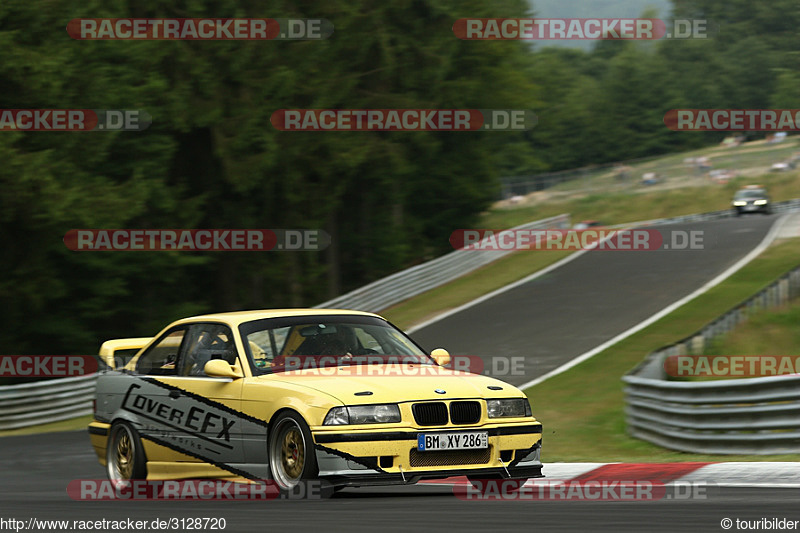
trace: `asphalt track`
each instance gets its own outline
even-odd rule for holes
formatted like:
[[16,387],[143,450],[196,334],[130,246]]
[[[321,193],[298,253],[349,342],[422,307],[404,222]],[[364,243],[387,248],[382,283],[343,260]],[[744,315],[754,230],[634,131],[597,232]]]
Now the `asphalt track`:
[[454,496],[452,487],[445,485],[425,485],[363,489],[346,489],[326,501],[247,501],[243,502],[171,501],[122,501],[92,502],[74,501],[67,494],[65,486],[74,479],[101,479],[105,474],[91,450],[87,434],[82,431],[38,436],[0,438],[0,518],[77,520],[124,519],[145,520],[195,517],[226,518],[228,531],[313,531],[320,533],[331,531],[373,532],[382,531],[574,531],[718,531],[721,519],[800,518],[797,506],[798,489],[774,489],[720,488],[709,492],[706,499],[634,502],[504,501],[464,501]]
[[[753,215],[698,223],[655,227],[666,236],[672,231],[703,231],[703,250],[607,251],[590,251],[555,270],[416,331],[411,336],[427,350],[444,346],[451,354],[481,356],[487,371],[494,363],[500,372],[506,365],[491,361],[498,358],[524,358],[522,375],[497,376],[515,385],[525,383],[554,369],[625,331],[702,286],[742,258],[760,243],[776,220],[776,216]],[[544,250],[523,253],[549,253]]]
[[248,502],[164,501],[145,502],[134,501],[83,502],[71,500],[66,491],[67,484],[74,479],[102,479],[104,472],[91,451],[87,434],[81,431],[40,436],[11,437],[0,439],[0,518],[79,520],[144,520],[198,517],[227,519],[227,531],[314,531],[318,533],[333,531],[371,532],[378,531],[468,531],[472,532],[507,531],[718,531],[721,519],[800,518],[797,506],[798,489],[718,488],[702,500],[627,502],[507,501],[464,501],[454,496],[452,487],[444,485],[424,485],[367,489],[346,489],[327,501],[252,501]]
[[[92,451],[86,431],[0,438],[0,519],[118,520],[127,518],[146,520],[188,517],[226,518],[228,531],[456,531],[719,531],[722,518],[740,519],[785,518],[800,520],[797,489],[720,488],[706,499],[635,502],[501,501],[487,502],[459,500],[448,485],[426,485],[364,489],[347,489],[324,501],[183,502],[141,501],[84,502],[71,500],[65,489],[70,481],[78,479],[104,479],[105,474]],[[705,251],[591,252],[545,276],[418,331],[415,335],[426,347],[444,345],[454,353],[526,356],[528,373],[515,381],[528,381],[611,338],[707,282],[742,257],[763,239],[776,217],[751,217],[658,229],[705,230]],[[0,530],[9,528],[0,520]]]

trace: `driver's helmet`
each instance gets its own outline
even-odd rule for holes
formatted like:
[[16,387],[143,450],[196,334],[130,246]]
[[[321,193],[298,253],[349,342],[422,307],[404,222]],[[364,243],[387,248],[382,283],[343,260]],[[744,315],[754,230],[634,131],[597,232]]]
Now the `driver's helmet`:
[[332,354],[337,355],[343,355],[348,354],[355,355],[358,350],[358,340],[354,328],[347,325],[337,324],[335,333],[331,334],[323,335],[325,343]]

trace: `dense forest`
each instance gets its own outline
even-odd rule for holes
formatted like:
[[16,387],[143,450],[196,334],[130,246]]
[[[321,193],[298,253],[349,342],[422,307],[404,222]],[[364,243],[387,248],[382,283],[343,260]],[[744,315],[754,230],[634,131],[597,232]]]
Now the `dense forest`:
[[[171,320],[199,312],[311,305],[447,251],[451,230],[471,226],[499,193],[499,177],[550,171],[677,151],[719,141],[719,134],[672,132],[663,125],[664,112],[673,108],[797,108],[800,95],[800,2],[785,0],[762,3],[739,0],[674,0],[673,11],[677,18],[707,18],[719,25],[719,33],[707,39],[648,42],[600,41],[589,51],[511,41],[463,41],[453,37],[452,22],[461,17],[531,16],[525,0],[425,0],[268,2],[260,0],[113,1],[7,0],[0,4],[0,87],[5,109],[145,109],[154,119],[145,132],[0,132],[0,204],[2,343],[4,353],[92,353],[107,337],[151,335]],[[321,17],[333,22],[336,32],[326,41],[82,41],[70,39],[64,27],[74,17]],[[322,228],[333,237],[325,252],[72,252],[61,241],[74,228]],[[280,132],[269,123],[273,111],[288,108],[533,109],[540,121],[528,132]]]

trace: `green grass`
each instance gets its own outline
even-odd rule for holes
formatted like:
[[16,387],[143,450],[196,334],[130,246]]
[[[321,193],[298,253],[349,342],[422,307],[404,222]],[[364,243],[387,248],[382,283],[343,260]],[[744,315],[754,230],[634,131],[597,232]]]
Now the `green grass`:
[[775,163],[788,158],[799,148],[795,138],[794,142],[790,141],[772,145],[764,143],[753,146],[747,144],[734,149],[718,148],[711,154],[713,167],[718,168],[741,168],[768,167]]
[[85,430],[94,417],[88,415],[71,419],[18,429],[0,431],[0,437],[20,435],[25,435],[45,433],[70,431],[79,430]]
[[797,327],[800,322],[800,301],[794,301],[790,305],[777,309],[760,311],[750,316],[746,322],[727,334],[713,341],[704,351],[704,355],[800,355],[800,328]]
[[478,227],[490,229],[503,229],[513,227],[533,220],[546,218],[563,213],[570,213],[573,223],[583,220],[594,219],[609,225],[728,209],[734,193],[742,186],[756,182],[767,187],[773,201],[782,201],[800,197],[800,171],[765,175],[755,178],[739,177],[725,185],[709,184],[699,187],[687,187],[665,190],[652,190],[635,194],[620,192],[616,193],[596,194],[562,200],[554,199],[546,203],[516,208],[493,208],[482,216]]
[[[777,309],[759,310],[749,316],[746,322],[737,326],[734,330],[711,341],[701,353],[708,356],[735,356],[748,355],[765,356],[763,355],[800,357],[800,331],[797,327],[800,322],[800,300],[796,300],[787,305]],[[709,381],[755,377],[745,371],[739,376],[698,376],[675,378],[675,380],[690,381]]]
[[623,183],[616,178],[617,171],[613,169],[583,169],[573,172],[574,179],[556,185],[550,190],[559,193],[569,193],[612,190],[634,192],[647,189],[638,184],[642,175],[648,172],[656,172],[667,181],[663,186],[686,185],[696,186],[708,180],[697,174],[694,167],[683,162],[685,158],[705,156],[709,158],[712,169],[725,169],[741,171],[746,174],[762,174],[774,163],[788,159],[800,146],[800,137],[794,136],[781,143],[769,144],[763,141],[756,141],[736,147],[715,146],[664,156],[649,158],[641,162],[630,165],[630,179]]
[[628,436],[625,430],[623,385],[620,378],[639,363],[650,352],[692,334],[721,314],[757,292],[800,262],[800,239],[791,239],[771,247],[753,261],[724,282],[655,323],[564,373],[526,390],[532,401],[534,413],[544,426],[543,460],[547,462],[624,461],[672,462],[677,461],[755,461],[799,461],[800,455],[768,456],[701,455],[668,450]]

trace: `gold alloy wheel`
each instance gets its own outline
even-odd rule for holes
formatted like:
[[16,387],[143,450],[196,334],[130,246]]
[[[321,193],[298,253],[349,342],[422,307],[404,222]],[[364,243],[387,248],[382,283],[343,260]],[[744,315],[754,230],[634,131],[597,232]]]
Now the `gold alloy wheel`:
[[125,424],[121,424],[113,428],[108,444],[106,459],[107,459],[107,470],[109,479],[116,485],[121,486],[127,485],[137,474],[137,460],[137,449],[138,443],[133,434],[131,428]]
[[133,471],[133,448],[130,436],[126,430],[117,441],[116,452],[117,466],[120,476],[125,479],[130,479]]
[[302,478],[306,465],[306,441],[302,429],[296,420],[286,417],[279,421],[274,429],[273,436],[270,440],[269,458],[270,468],[273,479],[282,490],[289,490],[296,486]]
[[298,479],[302,473],[305,457],[303,438],[299,428],[294,427],[289,429],[284,435],[282,445],[284,470],[288,476],[294,479]]

